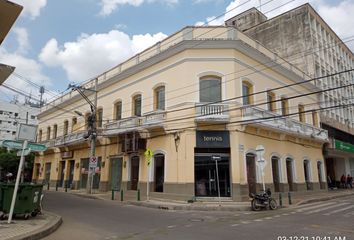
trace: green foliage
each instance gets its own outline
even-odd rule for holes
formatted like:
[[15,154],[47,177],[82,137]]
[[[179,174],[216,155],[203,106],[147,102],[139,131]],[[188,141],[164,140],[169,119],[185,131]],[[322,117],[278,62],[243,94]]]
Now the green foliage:
[[[17,172],[20,159],[21,158],[17,156],[17,151],[10,151],[8,152],[6,148],[0,148],[0,166],[2,169],[2,173],[5,174],[8,172],[12,172],[15,176]],[[25,157],[25,171],[29,173],[31,175],[33,167],[34,161],[35,156],[34,153],[30,153],[29,155]]]

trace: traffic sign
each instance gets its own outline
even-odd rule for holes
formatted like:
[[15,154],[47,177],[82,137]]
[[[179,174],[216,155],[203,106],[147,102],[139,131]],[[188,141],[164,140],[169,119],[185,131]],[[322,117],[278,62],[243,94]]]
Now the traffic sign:
[[[24,154],[24,156],[26,156],[31,152],[30,149],[26,148],[28,149],[25,149]],[[22,150],[18,150],[20,151],[17,151],[17,156],[19,156],[19,158],[22,154]]]
[[[4,140],[2,143],[3,146],[14,149],[19,149],[20,151],[23,147],[23,142],[21,141],[8,140]],[[32,143],[28,143],[27,148],[28,149],[30,149],[30,151],[40,152],[43,151],[44,151],[48,148],[45,145]]]
[[92,156],[91,158],[90,156],[89,167],[92,168],[96,168],[97,166],[97,160],[96,156]]
[[147,165],[150,166],[152,155],[153,157],[153,153],[151,149],[147,148],[147,149],[144,154],[145,154],[145,156],[147,160]]

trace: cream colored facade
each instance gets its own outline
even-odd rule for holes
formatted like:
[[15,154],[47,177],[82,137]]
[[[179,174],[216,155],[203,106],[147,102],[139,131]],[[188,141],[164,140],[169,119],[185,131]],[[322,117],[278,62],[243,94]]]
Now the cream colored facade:
[[[98,130],[98,135],[96,156],[100,159],[100,167],[95,170],[100,179],[93,185],[103,191],[107,191],[114,187],[126,191],[140,189],[144,195],[149,171],[152,196],[186,200],[195,197],[215,197],[215,190],[218,184],[222,196],[236,200],[246,199],[249,191],[259,190],[262,182],[261,169],[256,162],[256,146],[263,145],[265,149],[265,183],[274,190],[300,192],[324,189],[326,180],[321,146],[328,140],[327,132],[318,126],[317,95],[296,96],[318,90],[311,85],[299,84],[272,91],[276,99],[291,97],[288,101],[286,109],[288,115],[281,117],[282,105],[280,101],[272,103],[273,111],[267,110],[267,90],[303,81],[301,72],[265,48],[232,27],[187,27],[82,86],[90,89],[97,83],[98,97],[97,108],[102,111],[102,126]],[[74,188],[84,188],[86,184],[87,165],[90,152],[90,142],[83,137],[87,132],[84,117],[78,117],[73,111],[80,111],[84,114],[89,114],[89,106],[76,91],[72,91],[43,107],[39,116],[39,141],[48,145],[49,149],[36,157],[33,179],[48,181],[53,185],[63,186],[67,184]],[[205,89],[202,81],[213,80],[219,84],[215,95],[220,95],[217,102],[209,103],[201,102]],[[141,96],[141,116],[134,116],[134,101],[137,95]],[[243,104],[243,85],[247,86],[250,93],[263,92],[248,97],[249,105]],[[145,148],[151,149],[154,155],[149,170],[144,155]],[[164,107],[158,107],[157,89],[163,90]],[[121,100],[121,119],[116,120],[115,104]],[[220,159],[219,181],[216,177],[215,159]],[[299,106],[303,106],[302,122],[299,121]],[[205,95],[215,99],[213,90]],[[94,95],[86,90],[87,95],[92,99]]]

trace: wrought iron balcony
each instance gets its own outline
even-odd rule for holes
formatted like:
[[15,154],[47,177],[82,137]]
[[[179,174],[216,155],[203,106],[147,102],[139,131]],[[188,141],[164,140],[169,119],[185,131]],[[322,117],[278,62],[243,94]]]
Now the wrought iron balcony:
[[314,138],[319,140],[328,141],[328,131],[325,130],[306,123],[300,122],[296,120],[292,119],[288,117],[281,117],[281,115],[256,107],[244,107],[242,110],[242,120],[250,120],[250,122],[246,124],[252,124],[270,128],[283,132],[302,135],[308,137]]
[[225,123],[229,122],[230,117],[229,116],[229,106],[226,104],[207,104],[199,103],[197,104],[196,105],[196,114],[195,121],[198,122],[225,122]]

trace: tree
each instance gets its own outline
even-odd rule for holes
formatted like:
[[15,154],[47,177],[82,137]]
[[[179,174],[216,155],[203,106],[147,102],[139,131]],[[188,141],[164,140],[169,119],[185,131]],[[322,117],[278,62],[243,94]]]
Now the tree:
[[[17,152],[12,150],[8,152],[6,148],[0,148],[0,179],[3,179],[7,173],[12,173],[14,177],[16,176],[18,169],[20,158],[21,157],[17,156]],[[27,174],[25,175],[31,176],[33,167],[34,159],[34,155],[35,154],[31,153],[29,155],[25,157],[25,172],[27,172]],[[30,182],[30,179],[26,179],[27,181],[29,180]]]

